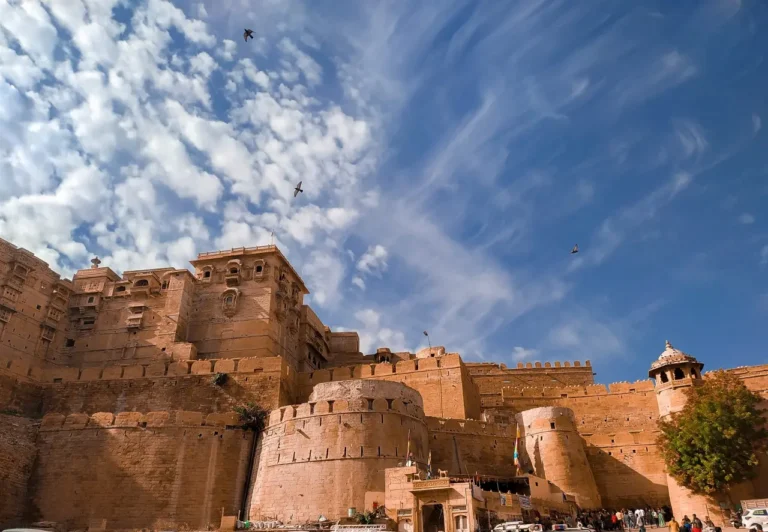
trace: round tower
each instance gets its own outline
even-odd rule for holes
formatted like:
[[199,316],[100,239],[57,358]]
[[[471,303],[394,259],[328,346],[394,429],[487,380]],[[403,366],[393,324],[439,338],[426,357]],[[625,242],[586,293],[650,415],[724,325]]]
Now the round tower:
[[521,412],[516,416],[518,425],[524,429],[524,453],[535,475],[550,481],[566,493],[574,495],[577,503],[582,508],[600,508],[601,500],[592,471],[587,459],[583,441],[577,430],[573,410],[563,407],[542,407]]
[[[660,419],[668,419],[671,415],[681,411],[687,402],[686,389],[703,384],[701,372],[704,366],[694,357],[675,348],[667,340],[665,350],[651,366],[648,376],[655,380],[655,389]],[[718,501],[713,498],[694,494],[683,486],[679,485],[673,477],[667,474],[667,480],[670,502],[675,518],[681,520],[686,514],[690,519],[694,513],[703,521],[707,515],[718,525],[726,526],[727,520],[721,509]]]
[[317,520],[321,514],[332,521],[346,516],[350,507],[360,512],[373,509],[373,502],[384,505],[385,469],[403,465],[410,451],[413,461],[426,465],[428,453],[428,434],[424,416],[422,397],[417,391],[397,382],[357,379],[316,384],[307,403],[284,407],[273,411],[259,443],[249,498],[249,519],[254,520],[279,520],[285,523],[298,523]]

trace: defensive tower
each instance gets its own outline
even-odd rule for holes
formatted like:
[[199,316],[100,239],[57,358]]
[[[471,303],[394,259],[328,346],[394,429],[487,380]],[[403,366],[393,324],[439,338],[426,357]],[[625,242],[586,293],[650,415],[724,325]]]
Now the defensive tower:
[[582,439],[577,430],[572,409],[562,407],[540,407],[521,412],[516,416],[518,424],[523,427],[524,439],[525,463],[529,464],[535,475],[546,479],[556,485],[564,492],[574,495],[578,505],[583,508],[599,508],[601,504],[600,497],[595,480],[587,459]]

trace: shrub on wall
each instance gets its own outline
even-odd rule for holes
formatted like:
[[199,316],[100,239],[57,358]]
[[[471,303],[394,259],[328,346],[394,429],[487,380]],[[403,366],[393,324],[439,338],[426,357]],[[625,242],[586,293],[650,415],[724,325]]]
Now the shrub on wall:
[[661,421],[659,443],[669,473],[681,485],[699,494],[711,494],[726,491],[735,484],[754,477],[759,453],[768,447],[768,432],[765,428],[766,420],[758,407],[761,397],[747,389],[738,377],[729,372],[717,371],[700,386],[695,386],[686,390],[687,402],[683,409],[668,420]]
[[239,406],[234,408],[235,412],[240,416],[241,427],[243,430],[247,430],[255,432],[257,437],[263,431],[266,425],[267,411],[254,403],[249,403],[245,406]]

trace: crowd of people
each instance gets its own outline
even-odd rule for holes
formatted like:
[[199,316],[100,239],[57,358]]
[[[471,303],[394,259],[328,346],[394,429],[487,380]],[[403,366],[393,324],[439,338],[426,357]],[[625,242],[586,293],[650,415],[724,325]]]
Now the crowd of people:
[[670,532],[721,532],[707,516],[702,520],[694,513],[690,519],[686,514],[679,523],[672,515],[669,507],[663,508],[646,508],[590,511],[579,514],[575,523],[566,521],[569,527],[582,528],[591,528],[598,532],[637,529],[641,532],[645,532],[646,528],[668,528]]

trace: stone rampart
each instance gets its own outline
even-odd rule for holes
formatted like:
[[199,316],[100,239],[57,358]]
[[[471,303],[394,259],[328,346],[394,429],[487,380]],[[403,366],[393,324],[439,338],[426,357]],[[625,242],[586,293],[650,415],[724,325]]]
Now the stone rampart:
[[200,530],[219,525],[222,509],[226,515],[236,515],[243,494],[252,434],[237,428],[238,417],[235,413],[214,414],[180,411],[134,412],[61,415],[51,414],[44,417],[40,426],[38,442],[38,461],[30,483],[33,505],[40,518],[61,523],[70,529],[85,528],[92,522],[105,520],[107,529],[176,529],[183,527]]
[[366,501],[384,504],[384,470],[405,462],[409,449],[416,462],[427,464],[428,433],[421,405],[407,399],[414,392],[400,383],[371,383],[384,385],[381,393],[368,389],[352,390],[341,382],[321,384],[317,401],[280,408],[272,412],[268,426],[260,442],[250,501],[250,518],[254,520],[275,519],[293,523],[316,519],[321,514],[332,520],[345,516],[348,508],[366,509]]
[[459,419],[480,418],[480,403],[478,390],[460,356],[455,353],[439,357],[399,361],[394,363],[367,364],[329,369],[324,369],[298,375],[299,396],[306,401],[314,386],[321,383],[357,379],[370,379],[400,382],[418,391],[424,400],[424,409],[427,415]]
[[499,393],[503,387],[514,386],[550,386],[573,385],[588,385],[594,382],[591,362],[569,361],[557,362],[519,362],[515,368],[508,367],[504,364],[486,363],[468,363],[467,366],[472,376],[477,383],[482,396]]
[[23,417],[0,414],[0,528],[10,528],[24,524],[24,520],[27,504],[27,486],[36,455],[36,449],[35,442],[39,423]]
[[513,416],[524,410],[546,406],[561,406],[573,410],[579,432],[588,432],[592,433],[620,430],[654,430],[658,419],[658,406],[652,380],[642,380],[633,383],[625,382],[613,383],[607,387],[603,385],[548,387],[507,387],[502,389],[501,396],[483,396],[483,407],[496,421],[514,423]]
[[516,419],[523,432],[523,455],[520,462],[534,470],[534,474],[551,482],[567,493],[574,495],[579,506],[583,508],[599,508],[601,504],[598,488],[587,460],[584,443],[578,432],[573,410],[562,407],[541,407],[517,413]]
[[[265,358],[228,359],[126,366],[114,366],[56,371],[48,374],[48,378],[53,382],[45,387],[44,411],[48,412],[69,413],[83,411],[106,411],[118,413],[126,410],[143,411],[181,409],[211,413],[231,410],[236,406],[252,402],[270,410],[295,401],[293,384],[295,373],[287,363],[278,357]],[[216,373],[224,373],[228,377],[218,385],[213,382]]]

